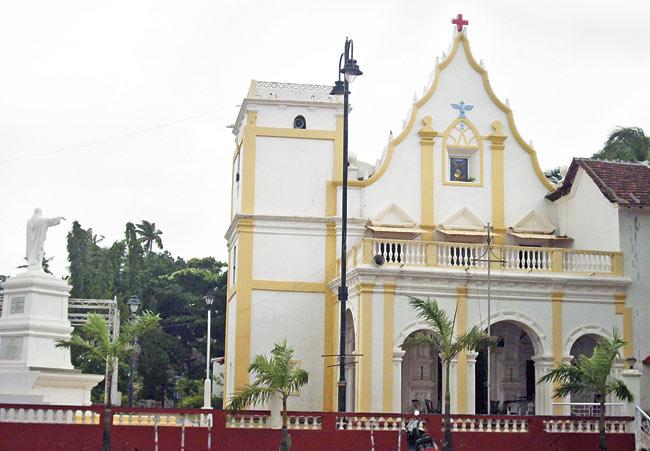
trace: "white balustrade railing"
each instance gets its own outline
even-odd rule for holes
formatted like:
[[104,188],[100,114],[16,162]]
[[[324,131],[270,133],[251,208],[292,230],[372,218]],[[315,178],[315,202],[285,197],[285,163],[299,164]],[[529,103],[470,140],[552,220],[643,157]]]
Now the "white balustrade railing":
[[[529,431],[529,420],[522,418],[498,418],[470,417],[464,418],[452,418],[450,421],[452,432],[488,432],[511,433],[523,433]],[[443,421],[443,428],[444,426],[444,418]]]
[[612,272],[613,264],[613,256],[611,253],[591,251],[567,250],[563,252],[563,267],[564,271],[569,272],[598,273],[608,273]]
[[440,266],[453,267],[487,268],[487,262],[480,260],[487,259],[486,250],[486,246],[482,245],[451,243],[437,243],[437,261]]
[[94,425],[99,424],[100,414],[94,410],[84,409],[53,409],[45,407],[41,408],[34,408],[30,407],[24,408],[0,408],[0,422],[60,424]]
[[[372,430],[379,431],[398,431],[405,427],[405,419],[398,416],[383,415],[375,416],[351,416],[345,415],[336,417],[336,430],[359,430],[368,431]],[[426,423],[426,419],[422,419],[423,423]]]
[[[483,269],[487,268],[486,244],[441,242],[410,240],[375,239],[364,239],[349,251],[347,257],[348,269],[371,263],[368,259],[368,254],[372,257],[382,256],[386,264],[418,266],[432,266],[449,267],[462,269],[473,268]],[[621,269],[621,253],[611,252],[538,247],[531,247],[507,245],[493,245],[493,256],[500,257],[503,261],[497,268],[508,271],[589,273],[606,274],[618,274]]]
[[288,429],[307,430],[322,430],[322,422],[323,418],[322,415],[314,414],[288,414]]
[[[585,416],[596,417],[600,415],[601,407],[600,403],[592,402],[554,402],[553,406],[562,407],[565,413],[572,416]],[[605,416],[622,416],[624,412],[624,403],[604,403],[605,411]]]
[[552,249],[537,248],[515,247],[507,246],[503,248],[504,268],[510,270],[541,271],[548,271],[552,270]]
[[635,406],[635,429],[636,449],[642,450],[645,449],[650,449],[650,416],[642,410],[639,406]]
[[[567,419],[549,419],[543,421],[544,427],[544,431],[548,433],[598,433],[598,419],[591,418],[567,417]],[[624,419],[618,419],[614,420],[608,419],[605,422],[606,433],[627,433],[627,421]]]
[[194,413],[190,414],[172,413],[131,412],[121,412],[113,414],[113,424],[121,426],[150,426],[183,427],[205,427],[212,425],[213,419],[211,414]]
[[426,261],[425,246],[424,242],[418,241],[394,240],[372,240],[372,249],[373,255],[382,255],[387,263],[394,263],[414,265],[424,265]]
[[267,421],[270,414],[248,413],[243,412],[241,413],[227,415],[226,424],[227,429],[228,428],[262,429],[267,428]]

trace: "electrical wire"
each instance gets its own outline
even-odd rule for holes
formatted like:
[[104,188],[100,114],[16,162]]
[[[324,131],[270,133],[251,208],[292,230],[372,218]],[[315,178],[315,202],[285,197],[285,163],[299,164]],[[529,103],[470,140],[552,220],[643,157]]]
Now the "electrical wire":
[[210,111],[176,120],[162,123],[149,127],[93,141],[76,145],[67,146],[42,152],[26,155],[0,160],[0,164],[5,163],[18,161],[45,156],[91,147],[116,141],[139,135],[185,122],[199,119],[213,115],[224,110],[226,107]]

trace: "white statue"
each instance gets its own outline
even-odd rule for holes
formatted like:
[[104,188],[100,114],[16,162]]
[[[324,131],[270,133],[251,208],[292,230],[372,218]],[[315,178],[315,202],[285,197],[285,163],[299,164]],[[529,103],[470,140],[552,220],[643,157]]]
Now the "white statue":
[[26,230],[26,257],[28,264],[28,271],[43,271],[42,263],[44,255],[44,242],[46,238],[46,234],[48,227],[58,225],[64,217],[60,216],[52,218],[46,218],[42,217],[42,209],[36,208],[32,217],[28,220]]

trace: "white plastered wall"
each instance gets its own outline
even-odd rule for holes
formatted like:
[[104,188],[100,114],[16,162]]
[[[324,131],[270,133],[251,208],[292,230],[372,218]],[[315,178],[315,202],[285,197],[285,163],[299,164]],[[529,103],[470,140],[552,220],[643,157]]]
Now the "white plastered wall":
[[291,138],[258,137],[256,143],[255,206],[255,214],[294,216],[323,216],[325,212],[326,181],[332,178],[333,140]]
[[336,127],[336,116],[335,114],[339,107],[338,105],[325,108],[320,108],[311,106],[278,104],[280,105],[275,105],[259,106],[257,107],[262,114],[258,114],[256,125],[260,127],[289,128],[293,128],[294,120],[296,116],[300,115],[305,118],[307,130],[334,130]]
[[293,221],[270,221],[256,220],[255,231],[253,238],[253,279],[258,280],[298,281],[311,282],[323,282],[325,275],[324,269],[325,255],[325,227],[324,223]]
[[609,202],[586,172],[582,168],[578,168],[570,193],[554,202],[556,206],[560,232],[574,239],[573,247],[577,249],[590,249],[608,251],[619,251],[619,235],[614,231],[619,230],[618,214],[616,205]]
[[294,349],[294,358],[309,374],[309,383],[301,389],[300,395],[289,399],[289,410],[321,411],[323,406],[323,360],[321,356],[323,347],[324,327],[323,319],[325,302],[324,294],[253,290],[251,313],[251,358],[259,354],[269,355],[274,343],[286,339],[288,344]]

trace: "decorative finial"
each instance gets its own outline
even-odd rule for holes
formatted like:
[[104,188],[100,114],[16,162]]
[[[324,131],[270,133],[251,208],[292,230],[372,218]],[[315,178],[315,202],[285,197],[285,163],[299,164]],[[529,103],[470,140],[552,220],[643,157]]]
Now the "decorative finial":
[[529,141],[529,146],[532,148],[534,148],[533,141],[531,138]]
[[510,105],[509,98],[506,98],[506,99],[505,103],[508,108],[510,108]]
[[417,94],[415,91],[413,94],[413,102],[415,103],[417,100],[418,99]]
[[444,50],[442,53],[442,59],[443,61],[446,57],[446,53]]
[[389,141],[393,139],[393,132],[391,129],[389,132]]
[[481,68],[485,69],[483,58],[482,60],[481,58],[479,63]]
[[463,31],[463,26],[468,25],[468,21],[463,19],[463,15],[462,14],[458,14],[456,18],[451,20],[452,24],[456,25],[456,28],[459,33]]

